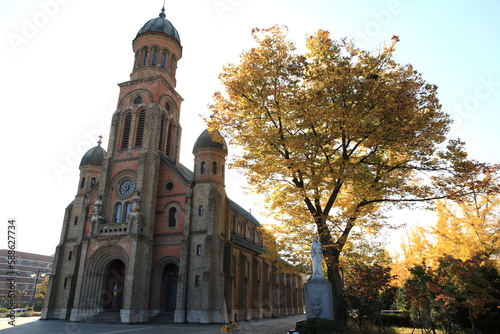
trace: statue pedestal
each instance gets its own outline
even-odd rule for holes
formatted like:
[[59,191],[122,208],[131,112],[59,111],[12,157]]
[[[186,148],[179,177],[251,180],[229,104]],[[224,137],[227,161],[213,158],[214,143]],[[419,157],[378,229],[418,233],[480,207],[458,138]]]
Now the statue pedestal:
[[325,318],[330,320],[334,320],[333,313],[333,304],[331,283],[325,277],[312,276],[305,284],[305,295],[306,315],[306,319],[318,317],[321,318]]

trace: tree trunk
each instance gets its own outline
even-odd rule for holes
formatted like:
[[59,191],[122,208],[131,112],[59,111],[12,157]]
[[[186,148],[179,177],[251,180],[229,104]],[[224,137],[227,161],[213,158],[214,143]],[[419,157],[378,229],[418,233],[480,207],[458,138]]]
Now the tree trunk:
[[342,324],[347,324],[347,303],[345,299],[344,291],[343,287],[343,283],[340,270],[340,255],[337,251],[336,254],[328,254],[325,258],[327,266],[327,273],[329,282],[332,284],[333,308],[334,316],[334,320]]

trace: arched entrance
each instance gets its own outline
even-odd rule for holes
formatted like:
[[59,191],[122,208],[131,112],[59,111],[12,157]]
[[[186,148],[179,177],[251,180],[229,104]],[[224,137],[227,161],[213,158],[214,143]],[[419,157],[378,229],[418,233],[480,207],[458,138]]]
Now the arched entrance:
[[174,264],[170,263],[164,268],[162,276],[161,291],[160,308],[166,311],[171,312],[175,311],[176,307],[177,291],[178,271],[179,273],[178,267]]
[[101,295],[102,307],[107,311],[118,311],[122,308],[123,302],[123,297],[125,278],[125,267],[124,263],[120,260],[115,260],[110,262],[105,273],[104,286],[102,290]]

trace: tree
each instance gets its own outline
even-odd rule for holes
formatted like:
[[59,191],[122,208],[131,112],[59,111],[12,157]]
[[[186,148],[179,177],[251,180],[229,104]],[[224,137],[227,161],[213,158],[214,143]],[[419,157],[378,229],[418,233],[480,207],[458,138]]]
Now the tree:
[[389,267],[385,267],[377,263],[373,264],[353,263],[345,271],[345,292],[349,307],[353,312],[353,318],[362,333],[366,331],[370,321],[375,323],[383,307],[381,294],[389,289],[392,278]]
[[[435,225],[423,226],[415,226],[408,234],[407,241],[401,243],[401,255],[393,267],[393,273],[399,276],[398,281],[403,283],[408,277],[405,271],[415,265],[426,263],[434,268],[438,267],[440,258],[451,255],[455,258],[465,261],[471,259],[478,254],[490,258],[500,252],[500,221],[499,217],[500,211],[500,197],[496,194],[492,194],[477,192],[472,192],[467,195],[451,200],[439,200],[436,204],[436,213],[437,219]],[[498,184],[498,180],[491,180],[492,184]],[[494,266],[496,261],[491,261]]]
[[410,313],[417,324],[434,331],[435,325],[440,325],[445,333],[458,333],[464,331],[476,333],[479,327],[482,331],[489,332],[494,328],[498,328],[499,322],[498,302],[500,277],[497,270],[485,262],[485,257],[481,254],[466,260],[462,260],[449,256],[440,258],[437,265],[434,269],[429,266],[418,265],[410,269],[411,276],[405,283],[405,291],[407,300],[410,306]]
[[49,275],[47,275],[42,282],[37,285],[36,293],[34,298],[44,300],[47,292],[49,279]]
[[[270,211],[286,225],[302,227],[304,231],[314,230],[322,243],[328,278],[332,283],[336,319],[344,322],[347,318],[340,268],[340,256],[351,234],[361,230],[376,232],[385,223],[379,213],[384,203],[406,203],[443,197],[445,193],[436,193],[426,172],[444,170],[460,164],[463,151],[459,142],[452,142],[447,153],[438,154],[440,144],[444,143],[450,119],[442,110],[436,95],[437,87],[427,83],[411,65],[398,65],[393,58],[397,36],[378,53],[365,52],[346,40],[334,41],[327,31],[320,30],[307,38],[305,55],[297,53],[294,43],[288,41],[286,28],[276,26],[269,29],[253,29],[253,35],[258,45],[242,53],[239,63],[225,66],[220,76],[225,91],[215,93],[209,126],[220,131],[228,138],[230,143],[241,148],[241,154],[235,157],[232,166],[243,170],[254,190],[266,196]],[[451,179],[442,178],[441,188],[456,193],[460,189]]]
[[[494,297],[500,292],[495,289],[495,282],[498,286],[498,272],[492,267],[485,264],[484,259],[484,255],[478,255],[463,261],[449,255],[439,259],[439,266],[435,272],[435,281],[431,288],[438,294],[436,298],[445,316],[442,322],[445,332],[456,333],[454,329],[457,325],[462,323],[462,326],[469,327],[475,334],[477,327],[477,319],[480,315],[494,312],[496,307],[500,301]],[[464,323],[463,319],[468,319],[470,323]]]

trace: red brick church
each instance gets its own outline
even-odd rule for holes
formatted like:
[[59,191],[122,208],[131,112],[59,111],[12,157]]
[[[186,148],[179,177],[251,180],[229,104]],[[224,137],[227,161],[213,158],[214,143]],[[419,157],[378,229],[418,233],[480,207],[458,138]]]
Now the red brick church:
[[303,313],[303,289],[300,276],[281,272],[275,263],[271,263],[262,256],[265,250],[259,229],[259,222],[249,213],[228,198],[225,191],[225,161],[228,152],[225,141],[219,133],[204,130],[193,145],[194,164],[192,171],[179,163],[181,135],[180,113],[182,98],[176,90],[176,67],[182,56],[181,40],[177,31],[162,11],[159,16],[146,22],[133,41],[133,69],[129,81],[121,83],[117,108],[113,115],[107,151],[99,144],[83,155],[80,166],[80,178],[75,199],[66,208],[60,242],[57,246],[48,294],[42,315],[42,319],[67,319],[73,321],[90,321],[107,316],[124,323],[138,323],[161,319],[179,322],[215,323]]

